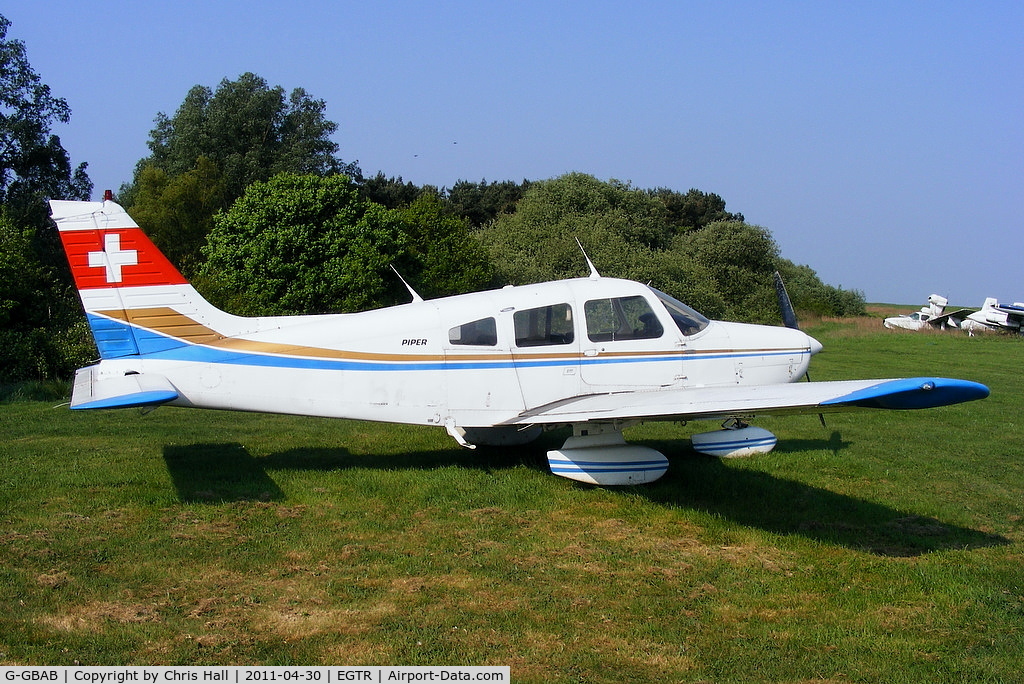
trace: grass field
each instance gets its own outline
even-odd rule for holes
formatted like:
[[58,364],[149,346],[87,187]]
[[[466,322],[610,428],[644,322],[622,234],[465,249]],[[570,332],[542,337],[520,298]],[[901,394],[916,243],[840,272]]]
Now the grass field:
[[0,664],[510,664],[515,682],[756,681],[1012,682],[1024,677],[1024,394],[1020,378],[1024,339],[883,332],[878,318],[867,322],[820,321],[809,330],[827,346],[811,365],[814,380],[935,374],[978,380],[991,386],[992,396],[982,402],[921,412],[836,414],[823,429],[815,415],[758,421],[781,438],[772,455],[723,462],[694,454],[687,437],[714,425],[649,424],[629,430],[628,439],[659,448],[671,458],[668,475],[652,485],[619,490],[584,486],[547,474],[544,451],[565,437],[553,432],[538,445],[507,451],[462,451],[440,430],[352,422],[160,408],[153,412],[71,412],[52,401],[9,400],[0,405]]

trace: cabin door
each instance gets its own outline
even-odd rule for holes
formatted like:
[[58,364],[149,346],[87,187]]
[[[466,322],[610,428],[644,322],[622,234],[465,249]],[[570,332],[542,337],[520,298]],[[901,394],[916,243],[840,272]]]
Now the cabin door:
[[581,343],[582,355],[581,370],[584,386],[594,391],[604,391],[666,387],[681,383],[683,374],[682,356],[675,335],[666,330],[646,298],[638,295],[589,300],[584,303],[585,336]]
[[516,371],[510,357],[511,333],[499,335],[500,322],[494,317],[488,316],[449,328],[447,342],[444,349],[447,385],[449,414],[456,417],[460,425],[486,425],[507,420],[519,414],[524,407]]
[[529,410],[578,395],[580,391],[579,360],[579,343],[573,306],[567,302],[554,304],[511,312],[513,333],[512,357],[525,407]]

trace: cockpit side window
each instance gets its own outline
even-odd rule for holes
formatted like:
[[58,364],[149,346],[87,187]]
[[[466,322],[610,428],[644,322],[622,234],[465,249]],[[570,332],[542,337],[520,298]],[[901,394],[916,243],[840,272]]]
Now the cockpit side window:
[[684,336],[691,336],[704,330],[710,323],[709,319],[693,309],[672,297],[654,288],[650,288],[666,308],[674,321]]
[[524,347],[571,344],[574,340],[574,326],[571,306],[567,304],[557,304],[520,311],[516,311],[513,316],[516,346]]
[[454,345],[496,346],[497,342],[497,334],[495,318],[485,318],[454,327],[449,330],[449,342]]
[[663,335],[664,330],[656,315],[645,298],[641,296],[591,300],[587,301],[584,306],[588,337],[593,342],[598,342],[657,338]]

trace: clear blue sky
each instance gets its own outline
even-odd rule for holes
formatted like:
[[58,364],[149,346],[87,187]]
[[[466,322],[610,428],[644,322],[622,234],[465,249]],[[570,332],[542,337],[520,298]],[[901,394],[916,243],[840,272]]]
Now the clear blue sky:
[[129,180],[159,111],[172,115],[193,85],[211,86],[249,71],[289,91],[297,86],[326,103],[344,161],[357,161],[368,176],[380,171],[419,184],[450,186],[458,180],[544,180],[573,170],[631,182],[637,187],[697,188],[722,195],[730,209],[771,230],[786,258],[812,266],[827,283],[863,290],[870,301],[922,304],[932,291],[948,296],[953,304],[979,306],[985,296],[1024,301],[1021,207],[1024,196],[1024,2],[557,2],[242,2],[237,0],[169,3],[7,0],[0,12],[13,23],[8,36],[25,41],[33,68],[72,109],[72,122],[57,130],[75,163],[86,161],[98,195]]

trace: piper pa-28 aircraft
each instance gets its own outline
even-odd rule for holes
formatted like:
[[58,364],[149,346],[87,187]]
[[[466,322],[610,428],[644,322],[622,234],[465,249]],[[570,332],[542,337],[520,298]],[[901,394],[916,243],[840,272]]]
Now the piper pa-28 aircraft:
[[573,433],[561,449],[547,452],[553,474],[601,485],[651,482],[667,471],[668,459],[654,449],[625,443],[621,430],[641,421],[715,419],[731,428],[692,436],[695,450],[722,457],[770,452],[777,440],[770,432],[743,422],[759,415],[826,412],[866,408],[903,409],[935,407],[984,398],[989,388],[974,382],[940,378],[800,382],[821,344],[798,329],[712,321],[668,295],[636,282],[603,277],[590,264],[591,276],[426,300],[413,293],[412,303],[360,313],[246,318],[223,312],[206,301],[183,277],[120,206],[109,199],[99,202],[51,201],[51,207],[101,359],[76,373],[71,409],[173,406],[266,412],[441,426],[462,446],[526,443],[547,426],[572,425]]

